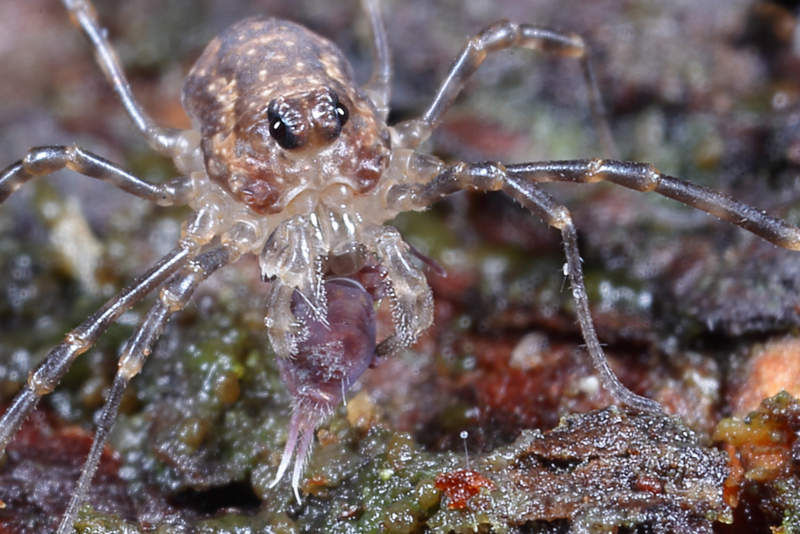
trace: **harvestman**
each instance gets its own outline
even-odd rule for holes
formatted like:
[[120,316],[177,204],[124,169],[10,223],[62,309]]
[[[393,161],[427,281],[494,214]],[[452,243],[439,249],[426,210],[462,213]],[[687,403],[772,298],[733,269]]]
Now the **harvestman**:
[[[593,115],[607,147],[611,141],[584,42],[579,36],[506,21],[490,25],[467,42],[422,118],[387,126],[391,74],[390,57],[377,0],[363,0],[374,39],[373,77],[359,89],[348,64],[334,44],[296,24],[276,19],[252,18],[240,21],[210,43],[187,77],[182,102],[200,130],[175,130],[157,126],[136,101],[89,0],[62,0],[74,21],[93,43],[98,63],[133,121],[155,151],[171,157],[181,176],[161,185],[144,181],[76,145],[36,147],[0,173],[0,203],[28,180],[66,167],[163,206],[188,204],[195,214],[184,224],[179,244],[158,263],[65,336],[64,341],[52,349],[0,419],[0,452],[4,449],[41,397],[53,391],[75,358],[87,350],[120,315],[157,288],[159,297],[120,352],[118,370],[102,411],[95,437],[76,489],[59,526],[59,534],[69,533],[94,472],[126,386],[141,368],[169,318],[184,307],[199,284],[218,269],[249,253],[258,255],[263,277],[271,282],[266,324],[283,378],[295,401],[286,445],[275,480],[277,484],[294,460],[291,483],[298,500],[301,474],[316,429],[373,359],[411,345],[432,322],[432,294],[413,252],[395,229],[382,224],[404,211],[423,210],[454,191],[503,191],[561,233],[579,324],[596,372],[615,401],[641,410],[660,411],[658,403],[630,392],[610,370],[592,325],[574,228],[569,211],[538,186],[547,182],[611,182],[639,191],[653,191],[727,220],[779,246],[800,249],[800,230],[723,194],[664,175],[648,164],[595,159],[504,164],[495,162],[450,164],[417,151],[488,54],[517,46],[576,59],[582,67]],[[389,299],[395,333],[376,344],[374,302]]]

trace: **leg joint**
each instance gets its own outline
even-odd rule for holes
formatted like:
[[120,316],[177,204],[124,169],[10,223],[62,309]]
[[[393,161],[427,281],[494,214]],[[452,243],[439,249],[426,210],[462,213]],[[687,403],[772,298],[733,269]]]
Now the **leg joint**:
[[28,375],[27,386],[38,398],[49,394],[56,388],[56,384],[43,378],[39,372],[33,372]]
[[642,191],[654,191],[657,187],[660,181],[661,181],[662,173],[651,164],[647,164],[642,172],[643,186],[646,188]]
[[31,149],[22,160],[22,164],[25,171],[34,176],[40,176],[52,173],[63,168],[67,165],[69,158],[68,149],[63,146],[46,146]]
[[542,27],[525,24],[520,26],[520,34],[521,46],[531,49],[555,54],[563,57],[582,58],[586,57],[586,53],[587,47],[582,36],[575,33],[563,33],[547,29]]
[[563,230],[573,225],[571,213],[567,207],[563,206],[557,206],[550,211],[550,217],[549,224],[559,230]]
[[37,369],[29,374],[27,382],[28,388],[38,396],[43,396],[48,394],[54,390],[58,382],[68,369],[75,357],[88,349],[89,344],[86,342],[79,343],[70,339],[69,333],[65,342],[57,346],[49,352],[45,360],[41,363]]
[[520,33],[520,25],[507,20],[502,20],[487,27],[477,35],[470,40],[470,47],[485,54],[489,52],[493,52],[506,49],[514,46],[519,43]]
[[144,360],[150,353],[150,348],[142,348],[142,357],[138,358],[132,355],[128,348],[126,347],[125,351],[121,356],[118,365],[118,375],[129,381],[140,372],[144,364]]
[[465,172],[469,177],[470,185],[482,191],[496,191],[501,190],[506,180],[507,174],[507,170],[502,164],[494,162],[486,162],[464,167]]
[[73,349],[76,355],[82,354],[90,348],[92,344],[89,340],[85,339],[85,335],[74,330],[66,334],[64,343]]
[[572,42],[572,46],[576,49],[580,49],[580,56],[586,55],[587,46],[585,40],[582,35],[575,33],[568,33],[567,38]]

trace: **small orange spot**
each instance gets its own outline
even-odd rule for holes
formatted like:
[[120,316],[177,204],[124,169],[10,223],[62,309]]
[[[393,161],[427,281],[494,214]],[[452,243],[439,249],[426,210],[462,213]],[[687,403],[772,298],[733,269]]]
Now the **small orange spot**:
[[732,508],[738,507],[740,489],[744,478],[744,469],[734,446],[726,442],[723,447],[727,453],[729,458],[729,475],[724,483],[723,492],[723,498],[728,505]]
[[636,489],[639,491],[646,491],[655,494],[660,494],[664,492],[664,489],[661,481],[657,477],[645,475],[640,475],[635,482]]
[[465,508],[468,500],[478,493],[481,488],[493,489],[494,485],[490,480],[478,473],[472,470],[464,469],[448,473],[442,473],[438,475],[435,480],[435,487],[444,493],[448,498],[448,508],[452,510],[460,510]]
[[319,495],[324,492],[326,488],[330,487],[331,482],[325,475],[315,474],[307,478],[303,488],[306,493],[313,495]]

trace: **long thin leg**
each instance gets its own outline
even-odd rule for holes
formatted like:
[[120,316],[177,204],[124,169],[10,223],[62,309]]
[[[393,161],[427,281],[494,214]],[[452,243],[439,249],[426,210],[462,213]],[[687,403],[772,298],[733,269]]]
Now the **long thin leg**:
[[198,285],[215,271],[228,263],[232,258],[230,251],[225,245],[212,248],[200,254],[170,280],[160,292],[158,301],[150,310],[135,333],[128,341],[121,352],[117,373],[108,396],[105,402],[92,445],[81,472],[80,477],[71,499],[58,527],[57,534],[70,534],[78,511],[96,471],[104,446],[117,415],[122,395],[131,379],[138,374],[172,314],[184,308]]
[[123,313],[149,293],[171,275],[180,269],[194,254],[194,249],[186,244],[175,248],[146,273],[106,303],[96,312],[67,334],[63,342],[50,350],[45,359],[34,372],[30,374],[26,384],[0,419],[0,455],[4,452],[9,442],[26,418],[35,408],[40,398],[52,391],[69,368],[76,357],[89,349],[106,329]]
[[461,92],[467,81],[476,71],[490,53],[516,47],[541,51],[545,53],[579,59],[587,89],[590,108],[603,148],[608,155],[615,156],[617,152],[608,124],[594,73],[588,54],[588,49],[582,37],[573,33],[563,33],[540,27],[524,24],[518,24],[508,21],[501,21],[487,27],[469,40],[452,66],[431,104],[421,119],[407,121],[396,125],[395,129],[404,145],[411,148],[415,148],[425,141],[439,124],[443,115]]
[[23,184],[36,177],[50,174],[65,167],[86,176],[110,183],[125,191],[163,206],[187,203],[192,192],[192,183],[188,177],[178,177],[165,184],[152,184],[126,172],[114,164],[103,158],[76,146],[45,146],[30,149],[24,157],[0,172],[0,204],[4,201]]
[[506,173],[515,180],[540,183],[551,182],[565,182],[588,183],[607,181],[642,192],[652,191],[708,213],[741,227],[778,246],[792,250],[800,250],[800,229],[768,214],[761,210],[740,202],[725,194],[662,173],[648,163],[625,162],[610,160],[570,160],[527,163],[505,166]]
[[561,231],[566,260],[567,272],[570,282],[580,328],[593,364],[595,371],[599,373],[601,381],[606,389],[618,402],[631,407],[650,412],[658,412],[663,410],[657,402],[634,393],[621,383],[608,364],[595,330],[591,314],[583,276],[576,232],[568,209],[556,203],[552,197],[529,183],[508,179],[503,189],[533,213],[540,216],[545,222]]
[[133,96],[130,86],[124,74],[117,56],[107,39],[107,30],[101,27],[95,9],[89,0],[62,0],[74,24],[79,25],[95,48],[95,57],[105,76],[110,83],[120,99],[127,112],[137,127],[143,134],[152,148],[168,156],[173,155],[174,150],[181,138],[181,130],[166,128],[157,125],[144,111]]
[[364,87],[365,92],[369,95],[384,121],[388,115],[391,89],[392,67],[389,46],[379,6],[376,0],[362,0],[362,5],[369,19],[372,31],[374,49],[373,50],[373,68],[371,77]]
[[566,273],[570,281],[580,328],[595,370],[598,374],[604,386],[617,402],[641,410],[652,412],[662,411],[660,405],[651,399],[635,394],[620,382],[609,366],[596,333],[591,315],[586,291],[577,241],[577,235],[568,209],[558,204],[553,198],[530,181],[509,175],[502,165],[493,163],[470,164],[460,163],[447,168],[428,183],[412,185],[410,194],[402,195],[405,200],[412,198],[416,208],[423,208],[449,194],[464,189],[483,191],[503,191],[514,198],[530,211],[550,225],[561,231],[566,258]]

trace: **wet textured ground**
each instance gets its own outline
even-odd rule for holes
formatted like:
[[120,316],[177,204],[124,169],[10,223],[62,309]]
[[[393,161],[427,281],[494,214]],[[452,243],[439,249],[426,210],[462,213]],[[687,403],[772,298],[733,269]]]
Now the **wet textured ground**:
[[[319,431],[299,507],[285,484],[269,490],[285,436],[289,405],[263,332],[264,288],[251,258],[215,275],[168,330],[129,393],[77,529],[82,532],[548,532],[619,527],[618,532],[795,532],[800,527],[798,405],[785,395],[760,404],[783,389],[800,396],[798,257],[671,201],[603,186],[553,188],[572,209],[578,225],[595,320],[613,365],[626,385],[661,402],[684,423],[610,410],[575,416],[609,404],[587,364],[562,276],[558,236],[501,197],[457,195],[428,213],[401,217],[396,223],[416,246],[446,267],[448,277],[429,276],[437,298],[436,323],[415,348],[369,371],[346,407]],[[800,157],[800,41],[793,12],[779,4],[733,0],[714,2],[516,2],[398,1],[384,2],[396,72],[392,119],[409,118],[423,109],[467,35],[501,17],[581,32],[592,46],[599,81],[622,157],[653,162],[666,172],[723,190],[796,223]],[[89,179],[63,173],[17,192],[0,211],[0,401],[9,401],[32,367],[62,335],[173,245],[184,211],[154,208]],[[0,161],[12,162],[33,145],[76,142],[157,181],[170,175],[171,166],[148,151],[101,78],[87,47],[54,0],[0,3]],[[488,60],[430,145],[437,154],[472,160],[517,161],[601,155],[592,130],[579,70],[572,62],[516,51]],[[209,38],[239,17],[261,12],[293,18],[336,40],[365,79],[369,63],[365,25],[354,2],[196,1],[98,3],[142,103],[163,123],[186,126],[178,96],[182,77]],[[85,356],[15,440],[0,468],[0,533],[40,532],[53,525],[70,492],[91,437],[91,421],[114,371],[116,351],[146,310],[136,307]]]

